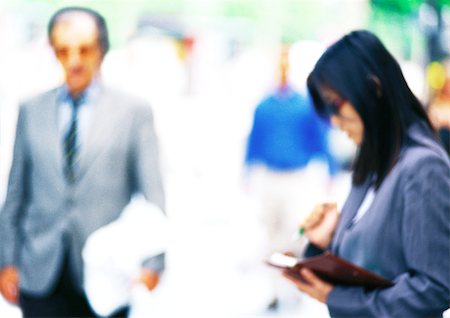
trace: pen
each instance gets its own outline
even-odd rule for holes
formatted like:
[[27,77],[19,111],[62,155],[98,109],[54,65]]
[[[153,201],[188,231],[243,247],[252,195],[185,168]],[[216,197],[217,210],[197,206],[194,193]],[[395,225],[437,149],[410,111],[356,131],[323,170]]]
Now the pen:
[[300,228],[292,234],[292,240],[299,240],[304,234],[304,229],[302,228]]
[[[304,228],[300,226],[292,235],[291,239],[294,241],[301,239],[303,237],[307,239],[305,240],[309,240],[304,235]],[[322,210],[327,209],[336,208],[336,203],[332,203],[326,202],[319,205]]]

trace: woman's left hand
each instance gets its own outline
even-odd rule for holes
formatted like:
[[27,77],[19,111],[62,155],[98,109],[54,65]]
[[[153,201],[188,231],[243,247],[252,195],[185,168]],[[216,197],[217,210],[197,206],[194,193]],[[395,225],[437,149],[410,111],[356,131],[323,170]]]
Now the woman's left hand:
[[313,298],[323,303],[326,303],[327,297],[334,287],[334,286],[322,280],[316,276],[313,272],[306,268],[301,268],[300,273],[304,280],[304,282],[292,276],[287,272],[284,272],[283,275],[294,283],[300,291],[304,292]]

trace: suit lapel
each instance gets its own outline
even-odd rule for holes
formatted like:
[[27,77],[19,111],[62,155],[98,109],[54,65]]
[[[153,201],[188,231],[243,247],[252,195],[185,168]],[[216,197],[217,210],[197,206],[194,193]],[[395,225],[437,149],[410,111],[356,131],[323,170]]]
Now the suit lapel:
[[102,87],[97,100],[92,103],[94,108],[90,125],[88,132],[88,138],[85,145],[81,147],[78,174],[78,179],[82,178],[83,176],[92,164],[96,158],[110,146],[115,134],[119,129],[117,123],[119,123],[120,112],[113,104],[114,102],[110,95],[109,96],[103,87]]
[[338,253],[339,244],[342,239],[345,232],[351,227],[352,221],[365,197],[365,196],[370,185],[370,178],[366,178],[369,179],[361,185],[353,188],[344,207],[342,212],[340,221],[332,243],[332,250],[334,253]]
[[38,113],[42,116],[40,123],[47,123],[42,125],[43,136],[45,136],[44,141],[46,140],[49,144],[48,151],[49,160],[54,162],[53,166],[58,170],[57,173],[61,176],[63,176],[63,167],[64,163],[63,154],[63,147],[60,134],[58,123],[58,106],[57,95],[58,89],[56,89],[50,93],[48,98],[48,102],[46,106],[48,111]]

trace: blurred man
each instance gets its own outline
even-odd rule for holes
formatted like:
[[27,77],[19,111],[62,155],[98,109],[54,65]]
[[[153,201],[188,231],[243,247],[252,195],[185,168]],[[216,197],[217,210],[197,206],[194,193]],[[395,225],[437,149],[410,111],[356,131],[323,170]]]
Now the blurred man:
[[[267,255],[281,251],[298,249],[298,242],[292,242],[291,235],[296,231],[300,216],[308,202],[322,190],[323,186],[319,184],[321,174],[316,171],[312,171],[308,166],[313,160],[326,161],[329,166],[329,173],[334,174],[338,169],[338,165],[328,148],[327,142],[328,128],[315,113],[309,100],[291,87],[288,80],[289,68],[289,45],[284,45],[281,49],[279,64],[279,74],[278,87],[258,104],[254,112],[253,123],[248,139],[246,153],[245,164],[248,168],[249,179],[254,179],[250,184],[251,189],[260,197],[262,219],[267,239]],[[271,273],[273,299],[270,303],[268,309],[273,310],[278,308],[281,299],[287,288],[278,284],[284,284],[277,273]]]
[[[99,69],[109,45],[105,20],[96,12],[86,8],[73,7],[61,9],[49,21],[48,32],[50,42],[65,74],[65,84],[41,95],[21,105],[17,127],[13,162],[10,174],[7,196],[0,218],[0,291],[7,300],[20,305],[25,317],[80,317],[93,316],[82,288],[83,267],[81,251],[89,235],[102,226],[116,219],[135,193],[142,192],[147,199],[164,210],[164,196],[159,168],[157,143],[151,109],[143,102],[103,86],[99,77]],[[164,254],[148,260],[143,280],[151,290],[158,284],[158,276],[164,265]]]

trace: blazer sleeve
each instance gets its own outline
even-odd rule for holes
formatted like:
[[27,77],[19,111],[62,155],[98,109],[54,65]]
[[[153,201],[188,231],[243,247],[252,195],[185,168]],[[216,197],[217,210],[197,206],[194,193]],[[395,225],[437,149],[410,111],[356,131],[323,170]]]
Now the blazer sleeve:
[[19,113],[16,129],[16,134],[14,146],[12,165],[10,171],[6,199],[4,203],[3,208],[0,214],[0,257],[0,268],[9,265],[16,265],[17,259],[16,255],[20,241],[19,232],[20,224],[28,199],[28,191],[27,176],[29,172],[29,161],[27,157],[26,128],[25,108],[21,107]]
[[405,182],[400,184],[398,200],[403,200],[399,206],[403,206],[404,211],[391,211],[402,213],[402,220],[399,226],[400,233],[398,239],[402,241],[404,248],[403,254],[396,257],[403,258],[408,267],[406,271],[395,278],[393,287],[385,289],[366,290],[362,288],[335,286],[327,299],[327,303],[331,316],[362,317],[421,317],[440,316],[449,307],[450,291],[450,277],[449,273],[450,263],[450,195],[450,171],[448,161],[441,158],[428,156],[422,160],[409,171],[405,171],[406,177]]
[[160,274],[164,271],[165,267],[165,253],[161,253],[145,260],[142,265],[144,267]]
[[[159,160],[159,153],[157,136],[154,127],[153,114],[149,106],[143,106],[136,114],[136,122],[135,145],[133,151],[134,180],[136,180],[136,191],[143,193],[146,199],[159,207],[164,213],[165,209],[165,198]],[[142,266],[155,272],[162,273],[165,268],[165,252],[161,254],[151,257],[144,261]]]

